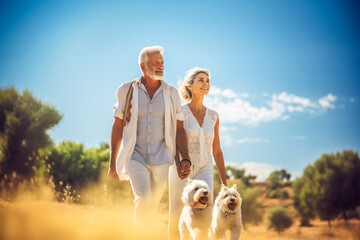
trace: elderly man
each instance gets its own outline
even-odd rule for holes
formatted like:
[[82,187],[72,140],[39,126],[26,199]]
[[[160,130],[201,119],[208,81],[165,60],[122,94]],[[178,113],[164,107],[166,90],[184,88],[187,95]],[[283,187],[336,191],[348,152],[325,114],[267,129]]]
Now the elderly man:
[[[111,133],[111,143],[109,175],[113,180],[130,180],[131,185],[135,200],[135,221],[143,217],[155,210],[160,200],[167,181],[169,166],[173,163],[176,150],[180,152],[183,160],[175,159],[179,177],[186,178],[190,172],[191,163],[188,155],[186,134],[182,126],[183,116],[182,118],[180,98],[177,90],[162,80],[164,71],[163,48],[159,46],[145,47],[140,53],[138,63],[143,75],[134,81],[126,82],[120,86],[116,93],[117,101],[113,108],[114,121]],[[129,108],[125,107],[126,101],[131,95],[130,88],[132,88],[132,96],[130,101]],[[129,109],[129,115],[125,117],[126,109]]]

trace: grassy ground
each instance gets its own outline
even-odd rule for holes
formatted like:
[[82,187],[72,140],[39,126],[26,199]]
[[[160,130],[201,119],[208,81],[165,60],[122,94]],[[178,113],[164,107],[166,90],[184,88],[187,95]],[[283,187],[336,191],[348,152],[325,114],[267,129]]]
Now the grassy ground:
[[[71,239],[85,239],[89,240],[96,239],[167,239],[167,216],[164,214],[150,219],[146,225],[140,228],[133,225],[132,220],[132,210],[131,206],[120,206],[116,208],[110,208],[95,206],[85,206],[77,204],[69,204],[54,202],[29,201],[8,203],[0,200],[0,239],[14,240]],[[326,222],[314,221],[312,227],[303,228],[299,228],[297,224],[279,235],[272,231],[267,230],[265,224],[261,224],[257,226],[250,225],[242,234],[241,239],[251,239],[255,240],[260,239],[320,239],[327,240],[344,239],[353,240],[360,239],[360,221],[350,221],[347,226],[341,221],[334,222],[331,228],[328,227]]]
[[[0,240],[37,240],[50,239],[54,240],[67,239],[93,240],[98,239],[167,239],[167,192],[165,192],[159,211],[159,215],[151,217],[142,227],[133,225],[133,204],[131,200],[129,185],[125,184],[115,195],[111,195],[106,188],[88,190],[88,199],[83,195],[84,204],[78,204],[60,203],[53,200],[50,193],[45,189],[40,192],[27,192],[14,201],[0,200]],[[312,227],[300,227],[291,200],[271,199],[266,198],[265,193],[266,187],[265,183],[258,182],[252,184],[261,192],[258,199],[263,205],[263,222],[258,225],[247,225],[241,234],[241,239],[278,239],[282,240],[297,239],[336,240],[334,239],[360,240],[360,221],[352,220],[346,226],[343,220],[336,220],[332,222],[332,227],[328,228],[328,223],[317,220],[312,221]],[[276,206],[283,206],[288,211],[295,221],[292,227],[279,235],[275,232],[267,229],[267,213],[269,209]],[[113,198],[121,196],[122,200],[115,203]],[[290,194],[291,196],[291,188],[287,188]],[[233,186],[230,180],[229,186]]]

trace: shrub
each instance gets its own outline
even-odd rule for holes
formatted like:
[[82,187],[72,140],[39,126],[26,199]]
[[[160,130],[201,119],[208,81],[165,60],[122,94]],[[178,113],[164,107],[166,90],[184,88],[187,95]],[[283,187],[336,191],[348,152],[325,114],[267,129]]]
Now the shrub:
[[245,229],[246,225],[251,223],[253,224],[257,224],[261,222],[262,220],[262,204],[257,200],[259,195],[259,191],[256,189],[249,187],[242,192],[240,192],[243,200],[242,205],[242,222]]
[[289,195],[288,191],[284,190],[283,190],[281,194],[283,200],[284,199],[289,199]]
[[290,227],[291,227],[292,223],[293,223],[292,218],[291,218],[286,210],[280,207],[276,207],[269,210],[268,221],[269,221],[268,226],[269,229],[273,229],[272,228],[278,233],[282,232],[286,229]]
[[267,197],[270,198],[278,198],[277,190],[272,190],[267,192]]

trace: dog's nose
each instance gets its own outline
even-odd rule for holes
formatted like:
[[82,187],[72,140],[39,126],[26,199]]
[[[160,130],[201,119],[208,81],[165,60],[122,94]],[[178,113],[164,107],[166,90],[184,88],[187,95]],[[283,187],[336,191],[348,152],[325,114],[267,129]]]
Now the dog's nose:
[[231,202],[235,202],[235,199],[233,198],[232,197]]
[[208,195],[208,192],[206,191],[202,194],[207,195]]

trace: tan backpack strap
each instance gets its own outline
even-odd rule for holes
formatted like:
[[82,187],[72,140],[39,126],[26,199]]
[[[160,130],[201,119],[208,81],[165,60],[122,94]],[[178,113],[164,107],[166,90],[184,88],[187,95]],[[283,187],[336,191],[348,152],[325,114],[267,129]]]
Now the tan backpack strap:
[[125,104],[124,115],[124,120],[125,124],[130,121],[130,117],[131,117],[130,111],[132,106],[131,107],[131,103],[133,92],[133,84],[137,81],[135,80],[131,82],[129,89],[127,93]]

